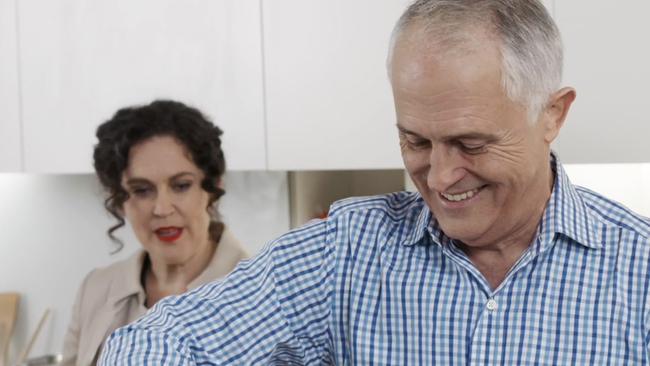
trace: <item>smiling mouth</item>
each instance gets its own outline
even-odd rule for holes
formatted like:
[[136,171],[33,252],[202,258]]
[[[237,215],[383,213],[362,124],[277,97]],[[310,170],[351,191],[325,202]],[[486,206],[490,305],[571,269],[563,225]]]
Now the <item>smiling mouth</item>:
[[478,194],[483,188],[484,187],[481,187],[463,192],[451,194],[452,193],[445,193],[441,192],[438,194],[448,201],[455,202],[459,202],[464,201],[470,199]]
[[168,242],[172,242],[176,240],[181,236],[183,232],[183,228],[175,227],[161,227],[154,231],[158,238],[162,241]]

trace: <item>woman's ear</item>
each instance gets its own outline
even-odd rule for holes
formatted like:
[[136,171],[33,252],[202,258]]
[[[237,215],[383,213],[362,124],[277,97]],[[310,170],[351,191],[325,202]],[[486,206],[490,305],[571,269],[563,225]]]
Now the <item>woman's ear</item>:
[[563,125],[569,110],[576,97],[576,93],[575,89],[569,87],[565,87],[552,94],[544,112],[543,120],[539,122],[544,123],[544,135],[545,141],[549,144],[554,141]]
[[117,212],[120,216],[125,217],[124,203],[123,203],[118,207],[117,208]]
[[[209,210],[213,210],[218,204],[219,199],[222,195],[222,193],[209,193],[208,211]],[[223,180],[222,178],[218,178],[215,183],[215,185],[218,191],[223,192],[223,186],[224,188]]]

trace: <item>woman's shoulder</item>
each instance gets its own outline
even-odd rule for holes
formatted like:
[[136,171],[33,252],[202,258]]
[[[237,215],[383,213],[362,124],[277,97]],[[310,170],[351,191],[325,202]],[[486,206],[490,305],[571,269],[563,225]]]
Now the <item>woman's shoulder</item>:
[[144,255],[144,251],[138,251],[129,257],[106,266],[96,268],[90,271],[84,279],[79,289],[78,300],[82,308],[93,308],[124,297],[138,291],[140,286],[139,281]]
[[141,249],[127,258],[120,260],[105,266],[95,268],[88,273],[84,282],[85,286],[97,286],[103,284],[108,285],[118,279],[121,280],[127,278],[130,280],[132,276],[138,281],[145,253]]
[[220,239],[219,243],[217,247],[217,253],[215,255],[225,256],[234,260],[238,262],[243,259],[249,258],[250,255],[241,243],[230,230],[226,227]]

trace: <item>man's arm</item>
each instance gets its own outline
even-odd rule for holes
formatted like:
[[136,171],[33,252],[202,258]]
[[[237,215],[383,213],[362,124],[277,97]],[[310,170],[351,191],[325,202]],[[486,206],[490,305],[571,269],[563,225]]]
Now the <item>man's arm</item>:
[[[645,339],[646,355],[650,361],[650,265],[645,275],[646,279],[645,280],[645,293],[644,304],[642,307],[643,314],[643,318],[645,323]],[[650,246],[650,243],[645,244]]]
[[335,255],[328,231],[333,230],[325,220],[291,232],[278,239],[253,260],[241,264],[226,279],[202,287],[185,295],[166,298],[158,303],[144,318],[113,333],[107,342],[99,364],[104,365],[190,365],[199,364],[234,365],[267,364],[271,362],[298,362],[305,365],[318,362],[330,352],[328,331],[334,259]]

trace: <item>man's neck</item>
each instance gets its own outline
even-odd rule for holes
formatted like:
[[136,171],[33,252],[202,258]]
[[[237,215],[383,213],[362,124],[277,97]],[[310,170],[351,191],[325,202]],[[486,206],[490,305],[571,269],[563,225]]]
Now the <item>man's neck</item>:
[[462,248],[474,265],[483,275],[489,284],[491,289],[496,289],[505,279],[510,270],[530,246],[535,236],[535,229],[532,234],[528,235],[528,239],[514,240],[510,243],[505,243],[495,248],[474,248],[460,244]]
[[497,288],[505,279],[511,269],[518,261],[524,253],[532,244],[536,237],[537,231],[552,192],[555,181],[555,172],[549,168],[548,189],[549,190],[540,195],[539,202],[536,210],[532,212],[529,218],[523,222],[521,226],[516,228],[505,237],[496,242],[491,245],[472,246],[461,243],[460,248],[464,251],[475,266],[483,275],[493,290]]

